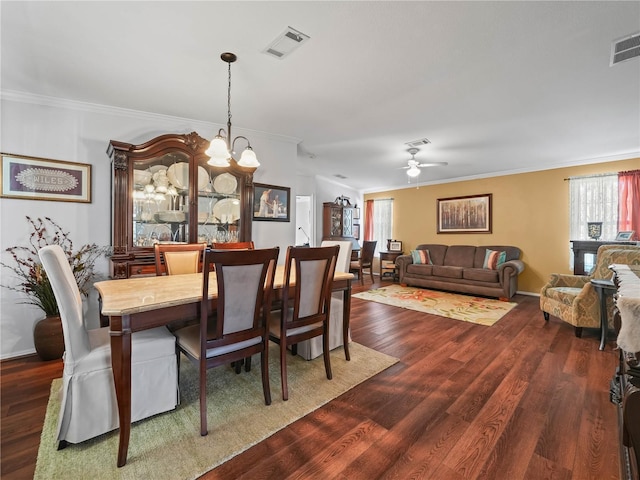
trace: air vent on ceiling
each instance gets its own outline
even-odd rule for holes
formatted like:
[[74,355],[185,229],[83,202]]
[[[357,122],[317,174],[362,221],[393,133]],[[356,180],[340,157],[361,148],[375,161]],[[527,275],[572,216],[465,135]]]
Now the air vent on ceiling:
[[410,142],[406,142],[406,145],[413,148],[429,144],[432,143],[427,139],[425,138]]
[[263,52],[276,58],[281,59],[287,56],[302,44],[310,38],[309,36],[288,26],[287,29],[270,44]]
[[610,66],[623,62],[636,57],[640,57],[640,32],[617,40],[612,43],[611,56],[611,61]]

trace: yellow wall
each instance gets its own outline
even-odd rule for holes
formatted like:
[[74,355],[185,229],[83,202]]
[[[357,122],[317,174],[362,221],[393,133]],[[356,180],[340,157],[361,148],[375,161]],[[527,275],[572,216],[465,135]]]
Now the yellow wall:
[[[568,177],[640,169],[640,158],[628,160],[564,168],[466,181],[388,191],[365,195],[364,199],[394,198],[393,238],[402,241],[405,254],[421,243],[431,243],[469,245],[511,245],[519,247],[522,251],[521,259],[525,262],[525,269],[519,278],[518,291],[537,294],[553,272],[562,273],[572,273],[569,267],[569,182],[563,180]],[[436,221],[437,198],[443,198],[492,193],[493,224],[491,234],[437,234]],[[422,177],[428,176],[428,169],[423,169]]]

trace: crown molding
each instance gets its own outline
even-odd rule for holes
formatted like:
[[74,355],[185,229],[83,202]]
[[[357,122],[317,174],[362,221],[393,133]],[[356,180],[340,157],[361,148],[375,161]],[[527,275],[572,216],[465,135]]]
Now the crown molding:
[[591,164],[602,163],[640,158],[640,151],[634,151],[630,152],[607,156],[576,160],[556,163],[552,166],[548,165],[537,168],[528,168],[516,169],[494,172],[490,172],[485,174],[451,178],[426,182],[419,182],[400,187],[396,186],[382,186],[369,188],[361,190],[361,194],[379,193],[388,191],[409,189],[418,187],[443,184],[490,178],[543,171],[582,166]]
[[[93,113],[131,118],[136,119],[169,122],[188,122],[195,128],[200,128],[204,131],[217,131],[220,127],[224,129],[225,125],[193,119],[130,109],[68,99],[11,90],[0,90],[0,100],[50,107]],[[247,136],[258,137],[288,143],[298,144],[302,140],[293,137],[254,130],[239,127],[234,125],[234,131],[240,131]]]

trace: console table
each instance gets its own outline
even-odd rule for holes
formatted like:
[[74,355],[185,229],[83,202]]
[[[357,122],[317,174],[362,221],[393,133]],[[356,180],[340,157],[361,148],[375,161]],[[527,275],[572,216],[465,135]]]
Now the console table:
[[380,267],[380,278],[381,280],[385,274],[391,274],[394,282],[397,277],[396,271],[395,261],[397,257],[403,254],[403,251],[379,251]]
[[638,480],[640,473],[640,339],[633,331],[639,329],[640,317],[637,312],[640,308],[640,265],[622,265],[614,264],[609,267],[614,271],[614,279],[617,289],[614,299],[616,304],[615,317],[615,327],[618,332],[617,343],[620,348],[620,361],[615,374],[611,382],[610,397],[611,401],[618,406],[618,419],[620,434],[621,479],[628,480]]
[[572,247],[574,258],[574,275],[588,275],[589,272],[586,272],[584,266],[584,256],[587,254],[591,254],[596,255],[598,248],[602,245],[609,245],[613,244],[620,245],[637,245],[639,242],[607,241],[579,240],[571,240]]

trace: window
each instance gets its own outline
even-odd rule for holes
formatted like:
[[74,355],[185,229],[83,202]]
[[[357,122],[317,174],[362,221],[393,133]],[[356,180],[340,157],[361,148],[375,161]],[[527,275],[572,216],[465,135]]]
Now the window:
[[392,238],[393,199],[380,199],[374,200],[373,217],[373,236],[372,240],[377,240],[376,249],[376,256],[379,251],[386,249],[386,240]]
[[615,240],[618,230],[618,174],[609,175],[604,175],[574,178],[570,178],[570,240],[589,240],[587,229],[587,222],[602,222],[602,233],[601,240]]
[[[615,240],[618,230],[618,175],[614,174],[574,178],[570,178],[570,240],[589,240],[587,229],[587,222],[602,222],[602,234],[599,240]],[[585,271],[589,272],[594,265],[596,260],[594,254],[585,254],[584,259]],[[573,253],[569,254],[570,262],[570,268],[573,269]]]

